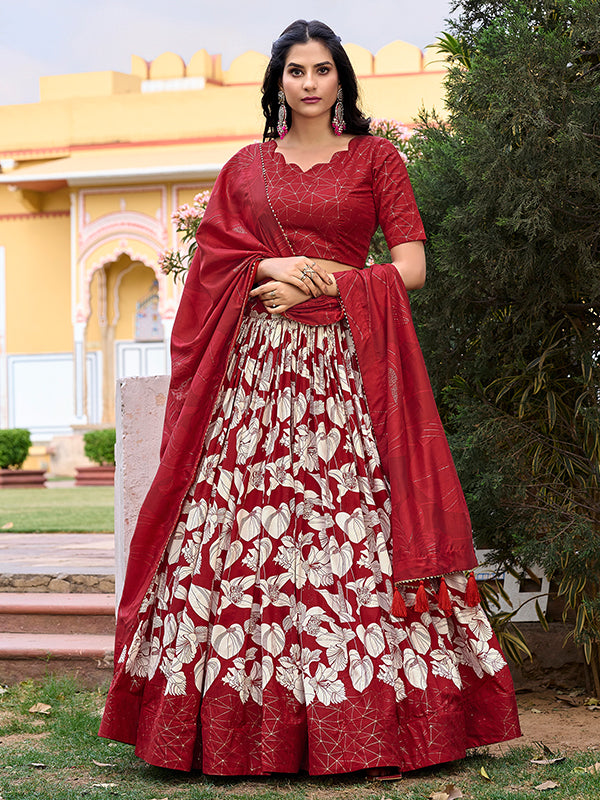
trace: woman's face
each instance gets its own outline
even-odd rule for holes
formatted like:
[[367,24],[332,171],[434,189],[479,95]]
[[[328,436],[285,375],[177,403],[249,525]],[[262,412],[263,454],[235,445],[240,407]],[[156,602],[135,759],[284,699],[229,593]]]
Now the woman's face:
[[311,40],[306,43],[293,45],[288,52],[282,76],[281,85],[287,101],[294,115],[311,118],[315,118],[325,114],[330,115],[330,109],[334,105],[339,85],[338,73],[330,51],[320,40]]

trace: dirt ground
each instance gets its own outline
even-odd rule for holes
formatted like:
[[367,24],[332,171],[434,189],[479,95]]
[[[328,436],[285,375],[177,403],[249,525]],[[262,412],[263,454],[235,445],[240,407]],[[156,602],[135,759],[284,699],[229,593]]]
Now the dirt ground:
[[522,738],[490,748],[490,752],[502,753],[512,746],[527,746],[541,742],[553,751],[566,755],[574,751],[596,750],[600,749],[600,708],[592,709],[584,704],[585,696],[574,696],[571,701],[581,703],[574,707],[567,702],[556,698],[562,696],[570,696],[551,690],[542,691],[519,692],[517,696],[520,722],[523,734]]

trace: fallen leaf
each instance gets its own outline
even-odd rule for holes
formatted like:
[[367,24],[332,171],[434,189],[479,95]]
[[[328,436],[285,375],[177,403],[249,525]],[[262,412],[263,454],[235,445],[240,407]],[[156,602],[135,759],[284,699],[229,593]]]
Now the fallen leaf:
[[480,771],[480,775],[485,779],[488,781],[489,781],[493,780],[491,778],[485,769],[485,767],[481,767]]
[[47,767],[45,763],[35,762],[31,762],[30,761],[29,766],[39,769],[43,769]]
[[600,705],[587,705],[586,708],[590,711],[596,711],[600,710]]
[[595,764],[585,767],[575,767],[572,772],[585,773],[596,774],[600,773],[600,762],[596,762]]
[[463,797],[463,795],[460,789],[456,788],[453,784],[448,784],[443,791],[439,791],[435,792],[429,796],[429,800],[456,800]]
[[46,715],[50,714],[51,709],[51,705],[39,702],[35,704],[29,709],[29,713],[35,713],[46,714]]
[[116,788],[118,784],[112,783],[95,783],[91,785],[94,788]]
[[532,712],[530,713],[539,714],[545,713],[540,710],[535,708],[533,708],[529,710]]
[[[8,686],[4,685],[3,685],[1,686],[0,687],[0,695],[4,694],[8,692]],[[0,800],[2,800],[2,798],[0,798]]]
[[556,695],[556,699],[564,702],[573,707],[577,707],[581,705],[581,701],[576,698],[569,695]]
[[534,787],[535,789],[540,791],[549,790],[553,789],[558,788],[559,784],[555,783],[554,781],[548,780]]
[[0,529],[3,530],[9,530],[13,528],[14,527],[14,523],[12,522],[8,522],[3,525],[2,525]]
[[548,765],[560,762],[565,760],[567,758],[564,756],[558,756],[548,759],[530,759],[530,763],[538,765]]
[[92,763],[100,767],[116,767],[116,763],[100,762],[93,759],[92,758]]

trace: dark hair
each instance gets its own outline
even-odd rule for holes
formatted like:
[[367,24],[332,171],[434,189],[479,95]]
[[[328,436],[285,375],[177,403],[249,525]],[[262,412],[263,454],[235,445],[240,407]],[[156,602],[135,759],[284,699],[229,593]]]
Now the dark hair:
[[[326,24],[316,20],[297,20],[286,28],[272,46],[271,57],[265,73],[262,88],[262,108],[266,121],[262,140],[277,139],[278,93],[288,52],[294,44],[304,44],[311,40],[319,40],[328,48],[335,64],[343,94],[344,117],[347,133],[356,135],[369,134],[369,119],[358,109],[358,88],[356,76],[347,54],[341,44],[341,39]],[[290,107],[286,104],[289,121],[291,119]]]

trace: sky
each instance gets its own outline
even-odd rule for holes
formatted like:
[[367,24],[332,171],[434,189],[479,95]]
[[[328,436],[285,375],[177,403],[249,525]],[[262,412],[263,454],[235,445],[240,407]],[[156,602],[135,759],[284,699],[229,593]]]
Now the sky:
[[306,0],[299,2],[284,0],[111,0],[0,0],[0,105],[39,101],[39,76],[105,70],[130,73],[132,53],[150,61],[167,50],[177,53],[187,62],[194,52],[204,47],[210,54],[221,53],[225,70],[237,55],[251,49],[268,54],[273,41],[290,22],[298,18],[322,20],[331,26],[345,43],[353,42],[374,52],[393,40],[400,39],[424,49],[446,28],[445,21],[450,15],[450,0]]

